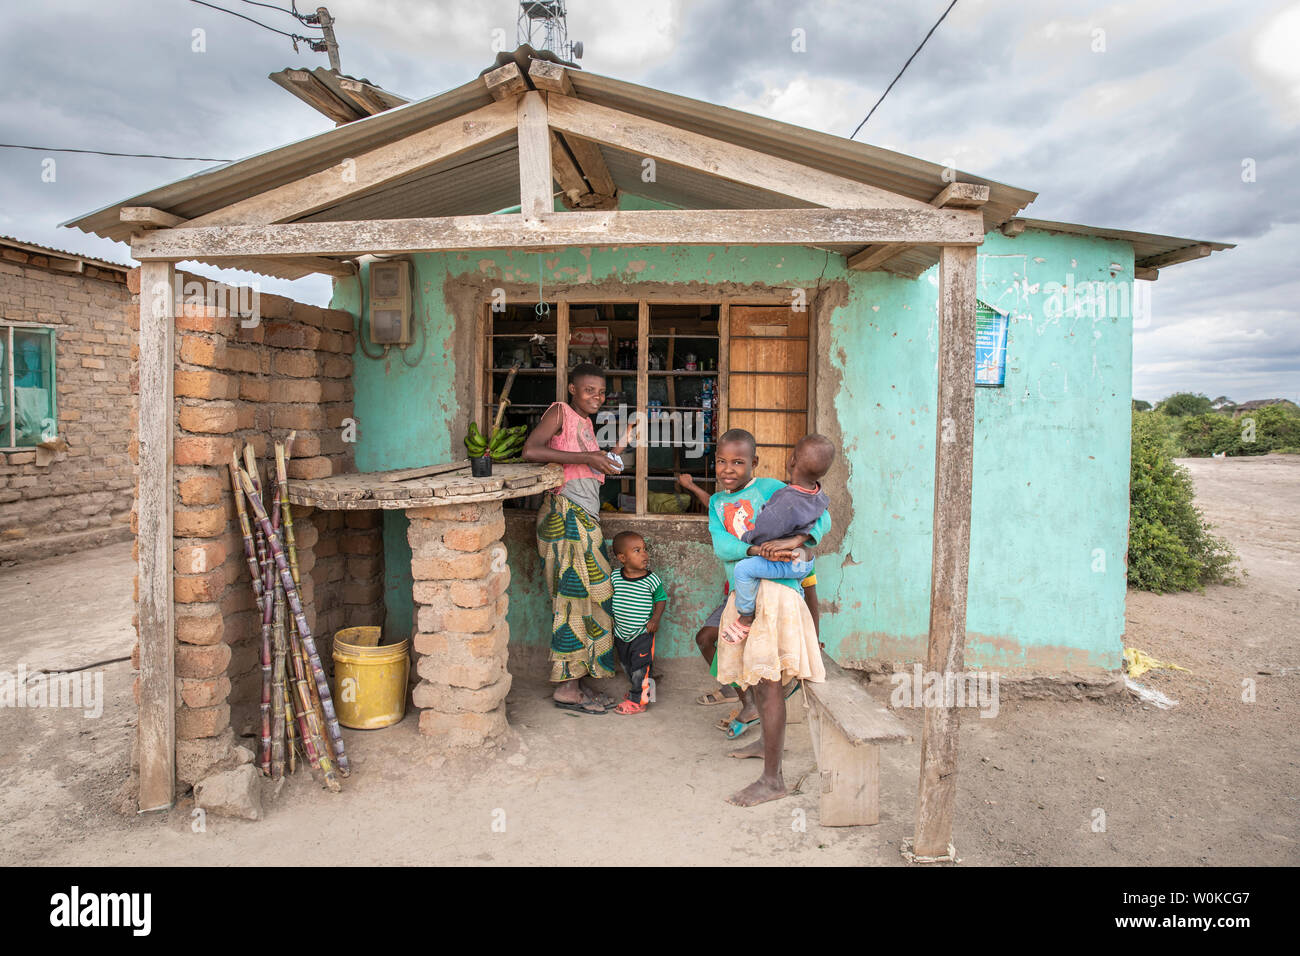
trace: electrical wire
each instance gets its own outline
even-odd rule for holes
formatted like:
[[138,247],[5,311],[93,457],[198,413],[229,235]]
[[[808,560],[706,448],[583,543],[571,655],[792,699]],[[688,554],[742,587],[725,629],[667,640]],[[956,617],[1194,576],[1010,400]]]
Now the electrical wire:
[[14,144],[0,143],[0,148],[24,149],[45,152],[67,152],[131,158],[149,158],[175,160],[213,162],[226,163],[232,160],[207,157],[193,157],[106,151],[90,149],[49,147],[20,144]]
[[266,3],[255,0],[241,0],[243,2],[253,5],[267,8],[290,14],[301,22],[310,27],[320,29],[324,28],[313,22],[317,16],[313,14],[301,14],[296,11],[296,3],[293,10]]
[[315,48],[315,44],[322,44],[321,49],[324,49],[323,42],[320,38],[309,37],[280,30],[247,16],[202,0],[189,0],[191,2],[241,18],[273,32],[289,38],[294,41],[302,40]]
[[849,139],[853,139],[871,117],[875,111],[881,104],[913,60],[917,56],[928,40],[956,4],[958,0],[953,0],[928,32],[880,97],[865,117],[850,136]]

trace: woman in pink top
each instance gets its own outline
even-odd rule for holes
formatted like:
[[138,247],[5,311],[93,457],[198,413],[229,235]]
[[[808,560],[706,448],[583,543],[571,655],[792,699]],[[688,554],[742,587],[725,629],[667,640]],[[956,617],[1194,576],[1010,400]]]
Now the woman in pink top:
[[[603,551],[604,538],[599,524],[600,488],[607,476],[622,471],[598,446],[591,419],[605,402],[606,390],[604,371],[586,363],[570,371],[567,402],[553,404],[527,438],[521,455],[527,461],[563,464],[565,485],[546,494],[537,519],[538,550],[544,561],[548,589],[553,599],[550,651],[555,706],[583,713],[603,714],[615,700],[582,683],[582,677],[606,678],[615,675],[613,636],[611,568]],[[628,443],[626,434],[618,452]]]

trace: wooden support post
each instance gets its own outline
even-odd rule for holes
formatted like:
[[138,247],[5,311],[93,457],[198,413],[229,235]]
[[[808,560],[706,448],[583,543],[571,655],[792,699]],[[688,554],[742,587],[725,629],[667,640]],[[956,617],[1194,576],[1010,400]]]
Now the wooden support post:
[[557,372],[556,385],[556,402],[565,402],[568,398],[567,388],[568,380],[568,352],[570,336],[569,327],[569,317],[570,311],[568,299],[561,299],[557,304],[556,359]]
[[636,402],[638,419],[642,426],[638,434],[636,461],[637,465],[635,483],[636,514],[641,515],[648,513],[649,421],[647,412],[649,384],[648,370],[649,348],[649,302],[643,299],[638,302],[638,350],[637,391]]
[[[976,248],[944,246],[941,251],[939,266],[939,343],[937,419],[932,547],[932,575],[927,670],[946,680],[964,667],[972,476],[975,380]],[[946,693],[938,706],[925,705],[919,791],[913,852],[919,857],[937,858],[949,856],[957,778],[958,712],[945,706]]]
[[552,141],[547,118],[547,105],[543,95],[531,90],[519,97],[517,114],[518,120],[519,169],[521,194],[521,213],[525,221],[536,221],[554,212],[552,157]]
[[174,800],[176,751],[173,586],[173,352],[175,305],[175,264],[169,260],[142,263],[140,292],[137,535],[138,552],[139,698],[137,733],[139,746],[139,808],[141,812],[171,808]]

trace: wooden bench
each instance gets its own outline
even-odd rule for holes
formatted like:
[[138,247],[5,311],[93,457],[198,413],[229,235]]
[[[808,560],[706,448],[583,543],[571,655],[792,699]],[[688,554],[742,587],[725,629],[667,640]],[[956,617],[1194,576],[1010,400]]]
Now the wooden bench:
[[900,720],[885,707],[874,700],[852,676],[823,655],[826,672],[825,683],[804,682],[802,689],[810,732],[820,771],[820,825],[825,826],[849,826],[872,825],[879,823],[879,744],[910,742],[911,736]]

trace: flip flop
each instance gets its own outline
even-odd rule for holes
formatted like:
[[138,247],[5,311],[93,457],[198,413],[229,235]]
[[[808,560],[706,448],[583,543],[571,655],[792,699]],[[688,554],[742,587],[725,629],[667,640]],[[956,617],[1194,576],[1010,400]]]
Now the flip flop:
[[642,714],[646,712],[647,707],[639,702],[625,699],[619,703],[615,710],[616,713],[623,715],[629,715]]
[[744,734],[749,727],[759,722],[757,717],[749,721],[745,722],[733,719],[727,731],[727,735],[729,739],[735,739]]
[[[593,700],[588,699],[578,702],[566,702],[553,699],[554,706],[560,709],[574,712],[579,714],[588,715],[604,715],[608,713],[606,709]],[[594,705],[601,709],[592,709],[590,705]]]

